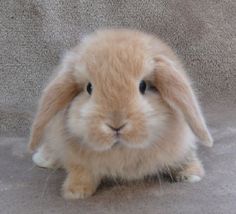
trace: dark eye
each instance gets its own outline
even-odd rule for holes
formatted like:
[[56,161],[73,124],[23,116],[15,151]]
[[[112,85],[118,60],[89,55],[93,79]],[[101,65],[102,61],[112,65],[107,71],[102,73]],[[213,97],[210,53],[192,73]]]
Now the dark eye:
[[145,81],[143,80],[142,80],[139,85],[139,89],[142,94],[144,94],[147,88],[147,85]]
[[87,91],[91,96],[92,90],[92,84],[89,82],[87,85]]

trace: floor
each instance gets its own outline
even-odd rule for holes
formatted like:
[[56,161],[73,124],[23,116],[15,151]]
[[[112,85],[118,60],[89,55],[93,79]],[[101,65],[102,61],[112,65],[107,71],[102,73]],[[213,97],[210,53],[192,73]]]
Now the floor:
[[211,111],[207,115],[209,122],[210,129],[215,139],[215,144],[213,148],[199,147],[199,153],[205,167],[207,173],[205,178],[200,182],[195,184],[181,183],[172,183],[165,180],[160,181],[155,179],[134,184],[106,184],[102,185],[94,196],[88,199],[73,201],[65,201],[60,195],[60,187],[65,177],[65,173],[61,170],[53,171],[36,167],[32,163],[30,155],[26,151],[27,138],[20,138],[0,137],[0,214],[36,214],[46,213],[73,214],[78,213],[105,214],[120,213],[124,214],[133,213],[137,214],[180,213],[196,214],[203,213],[225,213],[230,214],[236,213],[236,141],[236,119],[235,108],[230,110],[224,111],[221,109]]

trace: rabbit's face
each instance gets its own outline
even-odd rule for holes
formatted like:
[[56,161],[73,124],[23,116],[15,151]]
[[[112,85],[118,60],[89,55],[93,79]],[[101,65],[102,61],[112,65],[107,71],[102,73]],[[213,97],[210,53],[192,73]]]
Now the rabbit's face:
[[68,127],[72,134],[79,138],[81,142],[96,150],[105,150],[110,149],[116,146],[124,146],[138,148],[143,148],[154,142],[160,135],[166,119],[168,109],[161,98],[157,89],[153,86],[151,78],[154,68],[152,60],[145,52],[145,46],[140,42],[126,38],[124,41],[104,41],[103,45],[101,39],[98,44],[91,44],[86,48],[81,56],[80,64],[77,65],[78,79],[83,87],[83,91],[75,98],[70,107],[68,115]]
[[46,125],[57,112],[69,106],[67,126],[69,131],[80,139],[79,142],[89,145],[96,150],[105,150],[110,149],[114,146],[123,146],[140,148],[145,147],[155,142],[167,132],[170,124],[169,118],[176,113],[180,114],[199,139],[207,146],[213,146],[213,140],[207,129],[204,119],[189,81],[180,63],[171,49],[162,42],[150,35],[136,31],[121,30],[108,30],[98,31],[90,35],[65,57],[57,74],[44,90],[36,117],[32,128],[29,148],[34,151],[40,143]]

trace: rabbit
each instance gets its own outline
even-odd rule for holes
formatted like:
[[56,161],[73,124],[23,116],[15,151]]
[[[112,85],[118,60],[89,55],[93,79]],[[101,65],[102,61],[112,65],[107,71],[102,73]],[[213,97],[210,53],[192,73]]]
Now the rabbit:
[[205,173],[202,164],[197,155],[196,136],[205,146],[212,147],[213,140],[207,128],[206,123],[189,79],[182,64],[170,47],[154,35],[130,29],[100,29],[88,35],[80,41],[78,45],[67,53],[50,81],[42,93],[37,112],[32,126],[29,145],[29,149],[34,152],[32,160],[40,167],[53,168],[61,167],[66,170],[67,176],[62,187],[62,196],[66,199],[79,199],[88,197],[94,194],[102,179],[106,178],[119,179],[130,181],[140,180],[146,177],[170,171],[177,181],[197,182],[201,180]]

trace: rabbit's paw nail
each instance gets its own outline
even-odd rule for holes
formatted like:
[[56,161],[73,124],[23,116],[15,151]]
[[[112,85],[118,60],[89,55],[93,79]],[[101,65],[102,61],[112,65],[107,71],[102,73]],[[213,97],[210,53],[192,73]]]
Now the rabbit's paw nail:
[[177,175],[176,177],[176,181],[181,182],[186,182],[193,183],[198,182],[203,178],[197,175]]

